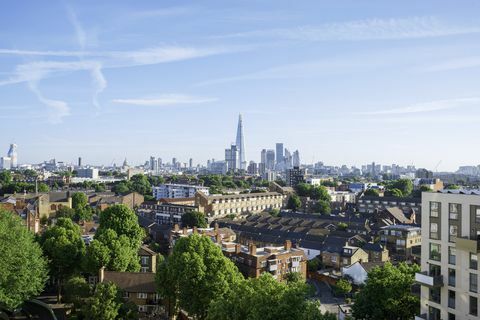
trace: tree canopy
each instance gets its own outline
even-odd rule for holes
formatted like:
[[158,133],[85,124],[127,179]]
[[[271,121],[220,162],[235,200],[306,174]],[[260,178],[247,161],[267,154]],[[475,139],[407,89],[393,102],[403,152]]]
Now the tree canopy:
[[181,218],[182,226],[185,227],[190,227],[190,228],[194,227],[205,228],[208,226],[206,220],[204,213],[203,213],[196,211],[187,211],[187,212],[183,214]]
[[326,187],[321,185],[317,185],[317,186],[305,183],[301,183],[296,186],[296,191],[299,196],[305,197],[309,197],[314,200],[321,200],[329,202],[331,201],[331,198]]
[[116,320],[119,313],[122,303],[119,291],[115,284],[107,282],[97,284],[93,296],[85,300],[85,303],[82,310],[83,315],[85,320]]
[[379,194],[378,190],[370,188],[371,189],[367,189],[364,193],[365,196],[369,196],[378,197],[379,195]]
[[412,319],[415,314],[419,311],[419,298],[411,294],[411,288],[414,282],[414,273],[419,271],[418,265],[408,265],[402,262],[397,268],[388,262],[382,267],[375,267],[369,272],[365,287],[357,294],[353,308],[353,316],[358,319],[370,319],[403,320]]
[[289,198],[287,202],[287,209],[291,209],[291,210],[295,211],[299,208],[301,207],[301,203],[300,199],[297,195],[293,194],[289,197]]
[[243,278],[236,267],[208,237],[194,234],[188,237],[181,238],[177,240],[171,256],[163,262],[159,264],[159,269],[157,272],[157,285],[160,295],[165,299],[170,302],[170,311],[174,312],[178,306],[185,310],[191,315],[195,316],[200,319],[204,319],[206,317],[210,303],[215,297],[222,296],[232,288],[239,284]]
[[41,248],[34,240],[34,236],[22,223],[21,219],[17,216],[6,210],[0,209],[0,304],[9,309],[13,309],[19,306],[23,302],[34,296],[39,294],[43,289],[48,276],[47,261],[43,256]]

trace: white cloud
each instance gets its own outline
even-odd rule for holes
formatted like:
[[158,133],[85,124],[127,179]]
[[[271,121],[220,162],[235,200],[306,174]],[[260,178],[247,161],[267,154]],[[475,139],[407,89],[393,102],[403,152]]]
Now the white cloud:
[[471,106],[478,105],[480,104],[480,97],[472,97],[468,98],[463,98],[440,100],[415,104],[406,107],[400,108],[382,110],[367,112],[361,112],[356,114],[367,115],[399,115],[430,112],[445,110]]
[[60,123],[63,117],[70,115],[70,109],[68,105],[65,101],[51,99],[44,97],[40,90],[38,88],[36,80],[29,83],[29,88],[36,96],[39,101],[46,106],[50,108],[49,114],[49,118],[52,123]]
[[429,72],[444,71],[472,68],[480,67],[480,57],[465,57],[467,58],[455,59],[454,59],[441,63],[430,66],[422,70]]
[[412,17],[410,18],[372,19],[353,21],[331,23],[318,26],[304,26],[292,28],[283,28],[264,30],[259,30],[226,35],[218,37],[235,38],[270,37],[293,40],[312,41],[328,41],[343,40],[350,41],[373,40],[384,40],[405,39],[448,36],[453,35],[475,33],[480,32],[480,27],[476,26],[456,26],[446,24],[434,17]]
[[205,103],[214,102],[218,100],[217,98],[205,97],[197,97],[181,94],[167,94],[152,98],[145,98],[123,99],[115,99],[111,102],[122,104],[136,105],[141,106],[170,106],[174,105],[195,104],[200,104]]
[[67,15],[70,22],[74,28],[75,33],[77,42],[81,49],[84,49],[87,44],[87,35],[78,19],[76,14],[74,10],[70,7],[67,7]]

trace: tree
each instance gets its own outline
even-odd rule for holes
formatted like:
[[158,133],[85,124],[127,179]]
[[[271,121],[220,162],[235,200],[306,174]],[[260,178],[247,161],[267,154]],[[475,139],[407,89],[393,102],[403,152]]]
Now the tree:
[[310,272],[314,272],[318,270],[321,265],[321,263],[319,259],[317,258],[313,258],[315,259],[308,260],[307,263],[307,271]]
[[54,226],[49,227],[41,237],[40,242],[43,250],[50,262],[50,275],[54,277],[57,281],[57,300],[60,301],[61,295],[61,286],[63,281],[78,271],[83,257],[85,253],[85,245],[81,235],[80,227],[72,222],[72,220],[68,218],[59,218]]
[[129,192],[130,192],[130,188],[128,183],[124,181],[123,181],[119,183],[112,188],[113,189],[111,190],[117,194],[125,194]]
[[278,209],[272,209],[271,211],[270,209],[270,214],[275,217],[279,217],[281,214],[280,210]]
[[185,310],[191,315],[199,319],[203,319],[207,316],[208,306],[215,297],[223,296],[230,290],[240,283],[243,278],[234,264],[227,258],[223,254],[220,248],[213,243],[210,238],[195,234],[188,237],[181,238],[177,240],[171,256],[166,260],[159,264],[159,269],[157,272],[157,285],[160,295],[168,301],[170,314],[176,310],[178,306]]
[[311,195],[312,185],[305,183],[299,183],[295,188],[298,195],[303,197],[307,197]]
[[328,215],[331,213],[331,209],[330,202],[324,200],[320,200],[316,202],[314,208],[315,212],[322,213],[320,214]]
[[379,197],[379,193],[378,190],[370,188],[371,189],[367,189],[364,193],[364,196]]
[[312,188],[310,193],[310,197],[315,200],[319,200],[329,202],[331,201],[331,197],[328,192],[328,190],[326,187],[322,186],[316,186]]
[[81,221],[91,221],[93,217],[93,211],[91,207],[87,206],[87,207],[80,209],[76,209],[75,212],[74,216],[74,220],[78,222]]
[[87,283],[84,277],[80,276],[74,276],[67,281],[64,286],[64,291],[65,293],[63,298],[65,302],[73,304],[75,309],[79,310],[83,304],[86,298],[90,297],[92,290],[91,285]]
[[192,228],[194,227],[205,228],[208,226],[206,220],[204,213],[203,213],[196,211],[189,211],[185,213],[184,213],[181,218],[182,226],[184,227],[188,227]]
[[418,265],[408,265],[402,262],[397,268],[388,262],[382,267],[375,267],[369,272],[365,287],[357,294],[353,308],[353,316],[358,319],[376,319],[397,320],[412,319],[415,314],[419,311],[419,298],[411,294],[411,288],[414,282],[414,273],[419,271]]
[[[413,184],[411,180],[409,179],[400,179],[392,182],[387,185],[387,189],[388,193],[392,194],[393,196],[406,197],[410,196],[413,190]],[[396,189],[400,191],[398,194],[398,191],[393,190]]]
[[11,183],[12,181],[12,175],[10,171],[4,170],[0,172],[0,184],[3,186]]
[[292,194],[288,200],[287,204],[287,208],[292,210],[295,211],[299,208],[301,207],[301,203],[300,199],[297,195],[293,194]]
[[83,209],[88,205],[88,198],[85,193],[79,192],[77,192],[72,195],[72,207],[74,210]]
[[131,184],[131,191],[135,191],[143,195],[148,195],[152,194],[152,189],[150,183],[145,175],[141,174],[137,174],[132,176],[130,180]]
[[451,184],[447,186],[446,185],[445,189],[450,190],[456,190],[460,189],[460,186],[453,184]]
[[39,183],[38,186],[38,192],[49,192],[50,190],[50,189],[47,184],[43,183]]
[[37,295],[43,290],[47,277],[48,272],[46,259],[43,257],[41,248],[34,240],[33,234],[27,230],[19,217],[6,210],[0,209],[0,305],[9,309],[13,309],[19,306],[23,301],[27,300],[31,297]]
[[86,320],[115,320],[119,314],[119,311],[122,303],[119,291],[115,284],[107,282],[97,284],[93,296],[87,299],[86,300],[82,312]]
[[394,189],[390,189],[386,191],[386,193],[388,196],[397,197],[403,197],[403,194],[401,190],[397,188],[392,188]]
[[311,290],[308,285],[301,281],[295,281],[286,283],[277,281],[269,273],[264,273],[258,278],[250,278],[243,281],[223,295],[216,296],[210,306],[207,319],[214,320],[268,319],[287,319],[298,320],[305,319],[312,320],[335,319],[335,315],[322,315],[318,307],[318,303],[307,299],[311,294]]
[[347,230],[348,226],[348,224],[343,222],[339,222],[337,225],[337,229],[343,231]]
[[110,207],[104,210],[100,216],[100,224],[95,236],[96,239],[109,229],[113,229],[119,237],[125,235],[130,241],[132,248],[139,248],[145,235],[144,231],[138,223],[138,219],[133,210],[122,204],[118,204]]
[[63,217],[64,218],[68,218],[73,219],[75,215],[75,210],[65,206],[62,206],[61,208],[56,211],[56,217],[59,218]]
[[352,291],[352,287],[351,283],[344,279],[340,279],[335,285],[334,287],[334,291],[336,295],[345,295],[351,292]]

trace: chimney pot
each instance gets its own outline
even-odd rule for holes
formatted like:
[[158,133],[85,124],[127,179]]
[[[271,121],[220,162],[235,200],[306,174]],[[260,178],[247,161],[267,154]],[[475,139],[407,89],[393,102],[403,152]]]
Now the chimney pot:
[[257,251],[256,249],[256,245],[252,243],[250,243],[249,248],[249,253],[252,255],[256,255]]
[[284,245],[284,249],[287,251],[290,251],[292,247],[292,242],[290,240],[286,240]]

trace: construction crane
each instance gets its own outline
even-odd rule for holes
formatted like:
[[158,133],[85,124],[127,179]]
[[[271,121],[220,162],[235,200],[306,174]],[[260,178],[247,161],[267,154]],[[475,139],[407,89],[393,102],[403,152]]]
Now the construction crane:
[[438,168],[439,166],[442,162],[442,160],[440,160],[435,167],[434,171],[435,169],[435,173],[438,173]]

